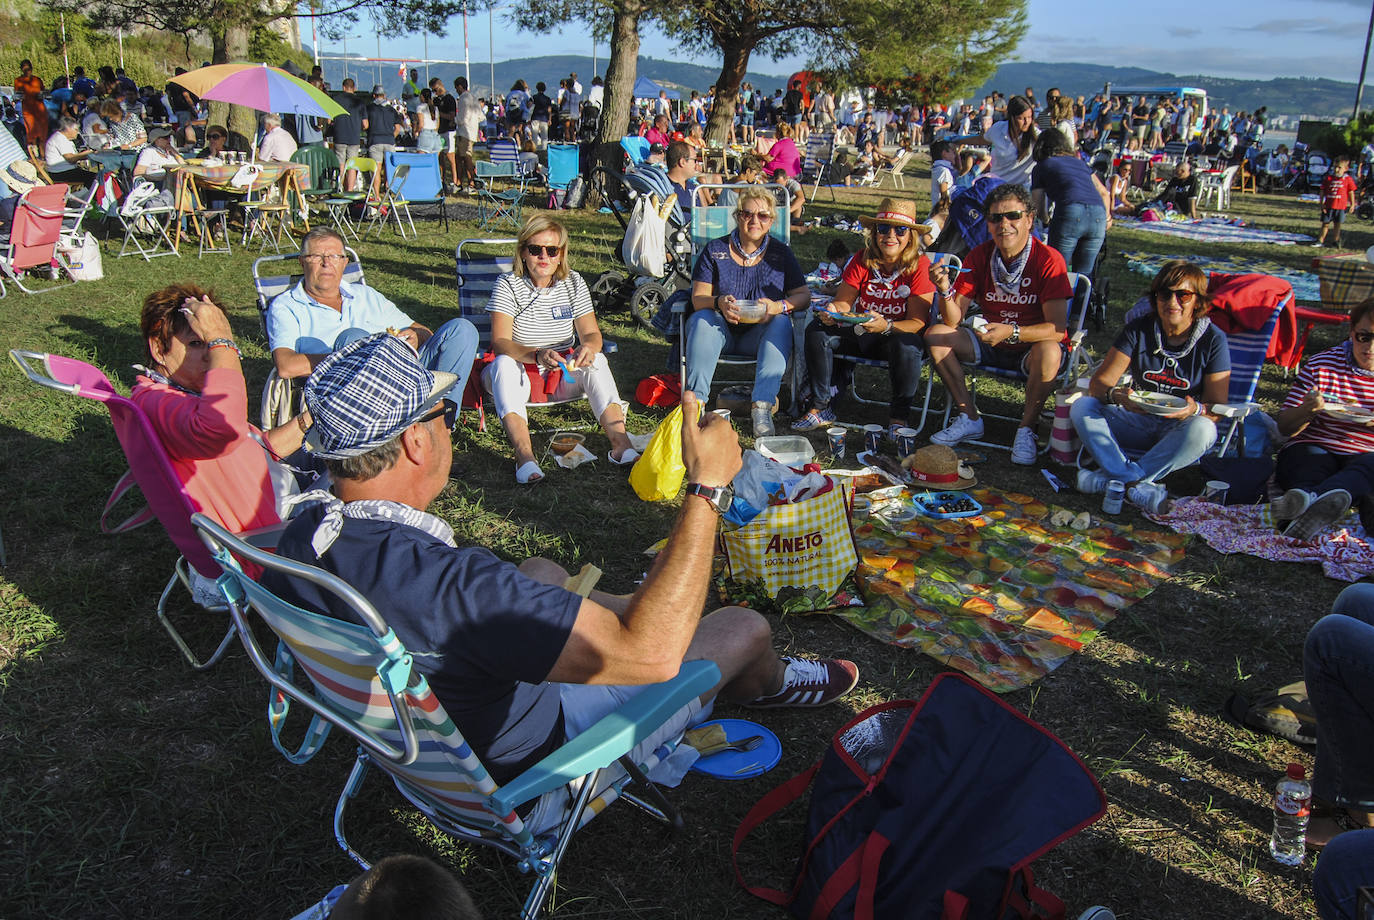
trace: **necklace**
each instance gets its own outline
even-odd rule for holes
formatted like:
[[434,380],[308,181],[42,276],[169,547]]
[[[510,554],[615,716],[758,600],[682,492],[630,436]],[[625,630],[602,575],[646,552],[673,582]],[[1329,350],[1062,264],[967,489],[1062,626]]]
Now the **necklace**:
[[1008,266],[1004,260],[1000,250],[994,249],[993,258],[991,266],[994,282],[999,291],[1006,294],[1014,294],[1019,290],[1021,279],[1027,264],[1032,247],[1032,243],[1028,241],[1027,245],[1017,257],[1012,265]]
[[730,240],[732,245],[746,263],[751,262],[759,258],[763,254],[767,247],[769,238],[765,236],[761,244],[752,252],[746,252],[742,243],[737,229],[731,232]]

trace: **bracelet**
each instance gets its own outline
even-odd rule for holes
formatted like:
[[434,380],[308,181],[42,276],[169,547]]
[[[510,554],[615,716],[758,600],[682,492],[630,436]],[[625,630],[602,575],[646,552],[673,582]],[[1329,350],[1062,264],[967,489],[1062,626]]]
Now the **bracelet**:
[[944,291],[940,291],[937,287],[936,293],[943,299],[948,300],[952,293],[952,288]]
[[1206,410],[1204,404],[1199,401],[1196,404],[1196,408],[1193,416],[1200,416],[1204,414]]
[[303,434],[308,433],[309,427],[304,418],[305,414],[303,411],[302,413],[298,414],[295,419],[298,427]]
[[207,349],[211,350],[218,347],[222,347],[230,349],[241,359],[241,351],[234,341],[228,338],[218,338],[211,341],[207,344]]

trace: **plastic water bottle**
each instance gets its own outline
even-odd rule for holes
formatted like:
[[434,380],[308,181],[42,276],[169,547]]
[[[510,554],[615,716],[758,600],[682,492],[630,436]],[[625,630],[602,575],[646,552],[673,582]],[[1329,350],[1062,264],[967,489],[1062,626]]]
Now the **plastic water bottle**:
[[1305,835],[1310,813],[1311,788],[1305,777],[1305,769],[1299,764],[1289,763],[1285,776],[1277,783],[1273,805],[1274,821],[1270,847],[1272,856],[1281,864],[1295,866],[1301,864],[1305,856]]

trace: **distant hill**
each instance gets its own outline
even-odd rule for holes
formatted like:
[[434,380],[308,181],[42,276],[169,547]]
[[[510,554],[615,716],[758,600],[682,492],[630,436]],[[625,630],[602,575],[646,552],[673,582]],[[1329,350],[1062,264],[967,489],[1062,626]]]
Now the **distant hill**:
[[1026,86],[1033,86],[1041,100],[1047,87],[1058,86],[1065,94],[1090,96],[1102,90],[1106,82],[1116,85],[1186,85],[1207,89],[1210,104],[1228,106],[1233,110],[1252,111],[1261,106],[1267,106],[1271,114],[1297,115],[1348,116],[1353,105],[1356,85],[1332,80],[1295,77],[1277,77],[1266,81],[1244,80],[1196,75],[1181,76],[1142,69],[1079,63],[1014,62],[1002,65],[994,76],[970,97],[978,99],[995,89],[1009,95],[1023,91]]
[[[507,60],[495,63],[495,83],[500,93],[506,93],[517,79],[524,79],[532,90],[537,82],[544,82],[552,95],[560,80],[575,72],[586,90],[593,75],[605,76],[607,61],[605,57],[597,57],[595,75],[590,56],[560,55]],[[640,56],[636,75],[649,77],[667,88],[689,91],[695,89],[703,92],[719,77],[719,68]],[[361,90],[369,89],[379,78],[391,96],[399,96],[403,81],[396,64],[377,66],[336,61],[325,61],[325,77],[332,87],[338,87],[345,75],[353,77]],[[479,95],[486,95],[491,81],[491,64],[486,61],[470,61],[470,80]],[[770,92],[784,87],[787,75],[767,74],[751,71],[746,73],[745,80]],[[432,65],[427,70],[429,77],[440,76],[451,89],[453,78],[463,74],[463,65]],[[418,67],[424,79],[426,70]]]

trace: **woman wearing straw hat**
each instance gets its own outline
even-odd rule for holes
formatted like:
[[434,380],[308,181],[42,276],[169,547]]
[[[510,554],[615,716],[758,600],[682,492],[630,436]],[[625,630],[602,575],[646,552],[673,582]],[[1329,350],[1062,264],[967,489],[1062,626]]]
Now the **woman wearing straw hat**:
[[[793,430],[807,431],[833,423],[837,419],[830,407],[833,358],[837,353],[887,361],[892,393],[889,408],[889,432],[904,426],[919,383],[923,357],[922,334],[929,319],[935,288],[929,276],[929,262],[920,249],[919,236],[926,228],[917,222],[915,202],[886,198],[881,201],[874,217],[860,217],[866,237],[865,249],[853,256],[844,268],[834,302],[809,325],[805,335],[806,358],[813,396],[811,409],[793,424]],[[832,314],[869,316],[862,325],[851,325]]]

